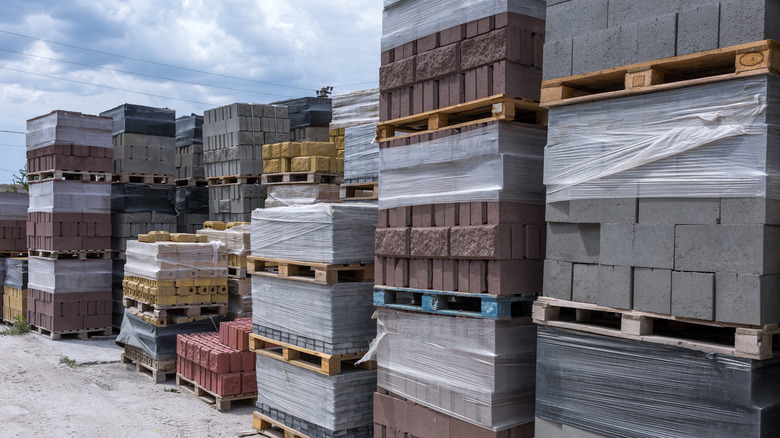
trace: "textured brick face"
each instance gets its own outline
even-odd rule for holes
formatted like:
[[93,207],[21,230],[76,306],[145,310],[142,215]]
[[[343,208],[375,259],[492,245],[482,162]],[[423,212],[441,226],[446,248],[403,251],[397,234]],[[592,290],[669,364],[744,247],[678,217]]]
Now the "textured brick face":
[[410,228],[405,227],[401,228],[391,228],[377,229],[375,233],[375,253],[379,256],[387,256],[408,257],[410,254]]
[[410,252],[412,257],[448,257],[450,253],[450,227],[424,227],[422,228],[412,228],[409,239],[410,243]]
[[500,225],[490,225],[480,226],[458,227],[453,229],[451,235],[451,249],[453,257],[495,259],[507,259],[511,258],[511,246],[510,227],[507,223]]
[[458,45],[449,45],[423,53],[417,56],[417,67],[416,81],[422,81],[457,73],[460,68],[460,63],[458,49]]

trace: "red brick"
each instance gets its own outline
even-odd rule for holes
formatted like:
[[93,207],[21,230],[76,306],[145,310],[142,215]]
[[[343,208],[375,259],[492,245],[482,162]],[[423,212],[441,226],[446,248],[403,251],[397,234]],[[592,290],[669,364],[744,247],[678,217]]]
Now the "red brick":
[[237,395],[241,393],[242,387],[242,373],[231,373],[227,374],[219,375],[218,380],[219,384],[216,392],[221,396]]
[[511,223],[528,224],[532,223],[539,224],[544,224],[544,205],[540,204],[535,204],[512,202],[502,201],[500,202],[489,202],[487,206],[488,210],[487,220],[487,224]]
[[256,366],[256,353],[246,350],[241,352],[241,359],[242,363],[241,367],[241,371],[254,371]]
[[499,295],[533,293],[541,293],[542,289],[543,267],[543,260],[497,260],[488,262],[488,289],[489,293]]
[[242,352],[235,349],[233,349],[227,353],[230,360],[230,372],[232,373],[237,372],[241,372],[243,367],[243,356]]
[[241,394],[253,394],[258,392],[257,387],[257,380],[255,371],[246,371],[241,373],[242,379],[241,390]]

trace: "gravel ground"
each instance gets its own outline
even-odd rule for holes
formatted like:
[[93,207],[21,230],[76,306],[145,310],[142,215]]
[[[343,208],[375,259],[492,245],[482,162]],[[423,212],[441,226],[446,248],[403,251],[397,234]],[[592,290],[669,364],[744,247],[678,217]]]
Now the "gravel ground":
[[[252,413],[254,409],[248,402],[234,403],[231,412],[219,412],[213,406],[184,391],[177,393],[164,391],[177,388],[173,377],[163,384],[155,384],[149,376],[119,362],[122,349],[111,340],[69,340],[53,341],[37,334],[27,334],[19,336],[0,335],[0,405],[0,437],[216,437],[258,436],[252,431]],[[76,362],[74,367],[60,361],[64,356]]]

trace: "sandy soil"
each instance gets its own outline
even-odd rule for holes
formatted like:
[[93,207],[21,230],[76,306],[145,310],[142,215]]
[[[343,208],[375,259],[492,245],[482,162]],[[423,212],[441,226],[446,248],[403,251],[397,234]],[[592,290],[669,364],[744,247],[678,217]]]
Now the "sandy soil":
[[[150,377],[120,363],[121,349],[111,340],[72,340],[52,341],[35,333],[19,336],[0,335],[0,437],[231,437],[253,435],[251,417],[254,409],[248,402],[234,403],[231,412],[219,412],[211,405],[183,390],[179,393],[163,391],[176,387],[173,377],[163,384],[155,384]],[[59,361],[64,356],[74,360],[78,364],[73,368]]]

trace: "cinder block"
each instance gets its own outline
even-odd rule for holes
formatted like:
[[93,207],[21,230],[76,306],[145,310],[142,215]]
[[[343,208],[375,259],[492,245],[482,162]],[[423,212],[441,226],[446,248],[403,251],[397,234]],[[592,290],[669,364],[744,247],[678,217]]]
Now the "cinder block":
[[637,198],[616,198],[614,199],[577,199],[569,201],[569,218],[567,222],[576,223],[600,223],[629,224],[637,222]]
[[412,228],[409,237],[409,249],[411,257],[448,257],[450,254],[450,227],[423,227],[421,228]]
[[625,309],[632,309],[632,268],[627,266],[617,266],[599,265],[598,274],[597,304],[604,306]]
[[416,60],[416,81],[424,81],[458,73],[460,69],[460,59],[459,52],[456,45],[449,45],[425,52],[417,55]]
[[[599,262],[606,265],[627,266],[634,266],[634,257],[634,225],[628,224],[603,224],[600,228]],[[548,253],[550,245],[549,241],[550,237],[548,232]]]
[[597,224],[579,224],[557,223],[548,223],[547,230],[546,249],[547,259],[583,263],[598,263],[600,250],[600,226]]
[[672,276],[671,314],[677,316],[711,321],[714,317],[715,303],[715,274],[707,273],[673,271]]
[[715,279],[715,320],[721,322],[756,325],[774,324],[780,322],[780,276],[776,275],[758,276],[760,275],[729,273],[717,273]]
[[[676,56],[677,16],[676,12],[662,16],[654,16],[644,17],[638,22],[637,53],[637,62],[642,62]],[[612,8],[612,2],[610,2],[610,11]],[[635,4],[638,2],[631,2]]]
[[569,213],[570,207],[570,201],[561,201],[559,202],[547,203],[545,206],[545,220],[548,222],[571,222]]
[[720,223],[725,224],[771,224],[775,225],[780,224],[780,200],[762,197],[754,198],[721,198],[720,203]]
[[675,270],[706,272],[734,272],[748,274],[780,274],[780,231],[778,226],[746,225],[678,225],[675,231]]
[[453,257],[475,259],[473,258],[486,259],[511,259],[511,228],[509,224],[491,225],[460,227],[455,227],[451,229],[451,253]]
[[638,222],[644,224],[717,224],[720,220],[720,199],[716,198],[640,198],[638,202]]
[[677,55],[683,55],[719,48],[720,8],[719,3],[711,3],[709,4],[699,4],[694,7],[680,11],[678,15],[677,50]]
[[567,2],[562,2],[554,4],[548,4],[546,12],[546,37],[550,40],[558,40],[566,37],[570,37],[595,30],[606,29],[608,22],[609,0],[572,0]]
[[642,311],[664,314],[670,314],[671,308],[671,285],[672,271],[669,269],[657,269],[636,267],[633,273],[633,308]]
[[402,228],[388,228],[376,229],[375,234],[375,253],[381,256],[410,257],[410,227],[404,227]]
[[598,279],[599,265],[595,264],[585,264],[575,263],[573,266],[572,289],[572,301],[596,304],[598,297]]
[[544,260],[543,290],[543,295],[549,297],[567,300],[572,300],[573,263],[551,260]]
[[651,225],[637,224],[633,226],[633,255],[631,259],[633,266],[655,268],[663,268],[670,269],[674,268],[674,255],[675,227],[672,225]]

